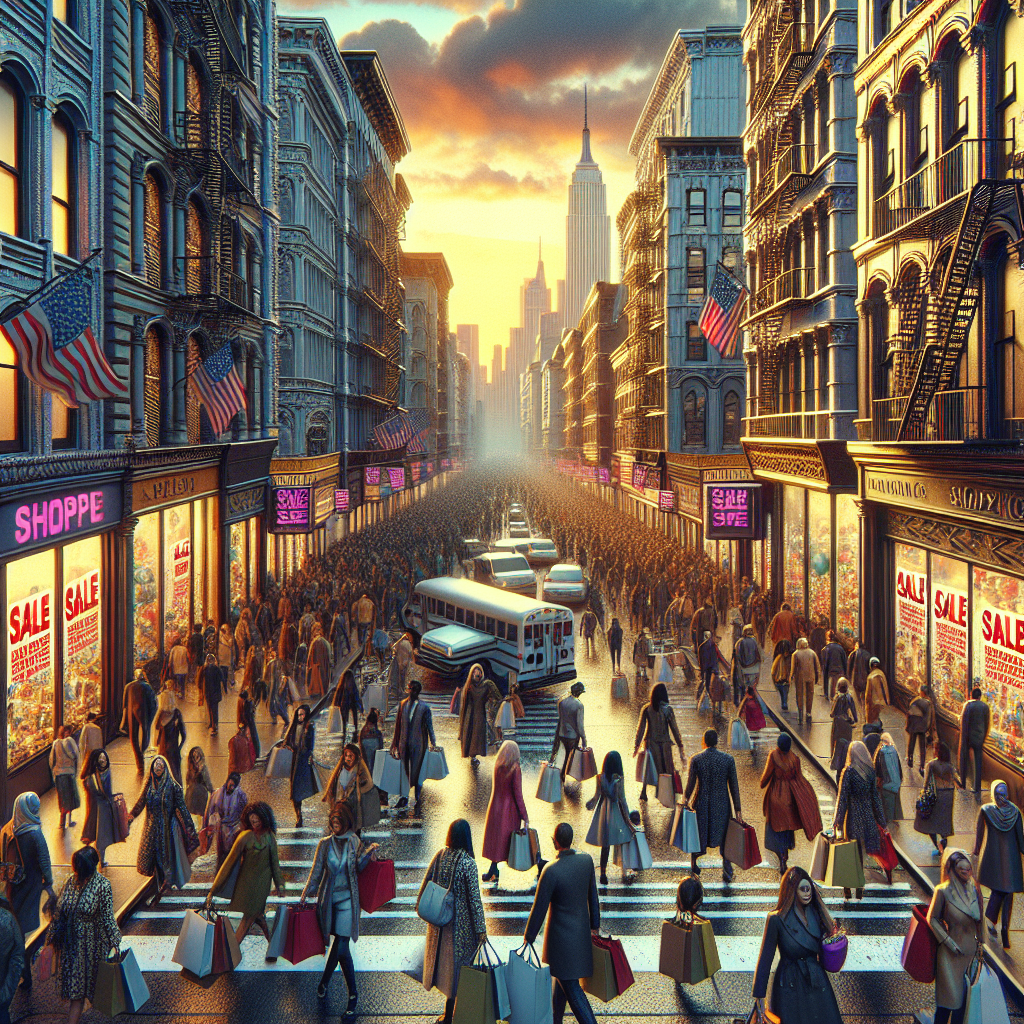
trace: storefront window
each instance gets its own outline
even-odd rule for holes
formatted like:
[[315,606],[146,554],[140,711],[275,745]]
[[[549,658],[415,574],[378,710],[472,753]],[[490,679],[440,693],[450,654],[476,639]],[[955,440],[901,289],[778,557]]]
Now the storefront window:
[[190,618],[190,604],[192,584],[191,539],[191,505],[185,504],[165,510],[164,514],[164,649],[166,653],[177,639],[186,639],[191,627]]
[[140,517],[134,533],[135,665],[140,668],[159,655],[158,605],[159,598],[158,575],[159,571],[160,513],[152,513]]
[[784,489],[783,499],[784,505],[783,546],[784,572],[783,587],[784,601],[788,602],[796,614],[803,614],[804,605],[805,557],[806,552],[805,541],[806,518],[805,513],[805,492],[802,488],[786,485]]
[[927,627],[926,620],[928,600],[927,571],[927,554],[924,549],[900,544],[895,544],[895,656],[894,674],[896,682],[906,690],[913,693],[925,678],[927,667]]
[[826,620],[828,629],[832,624],[832,582],[833,568],[832,563],[831,496],[826,493],[808,491],[808,563],[807,576],[810,625]]
[[968,670],[969,576],[967,563],[949,557],[931,554],[931,581],[929,613],[931,681],[934,697],[945,710],[958,717],[968,696],[969,674]]
[[7,603],[7,737],[9,770],[49,746],[53,738],[54,716],[54,619],[58,612],[54,600],[55,552],[51,550],[11,562],[6,569]]
[[195,524],[192,547],[193,577],[193,621],[205,626],[205,606],[203,584],[207,574],[205,537],[203,527],[205,520],[205,509],[206,503],[203,498],[193,503]]
[[257,559],[259,547],[259,539],[258,521],[255,517],[248,521],[248,545],[249,585],[252,599],[255,599],[261,590],[258,576]]
[[248,602],[249,592],[247,582],[247,545],[248,535],[245,521],[230,525],[230,580],[231,622],[234,627],[240,616],[241,609]]
[[765,519],[765,538],[763,543],[764,565],[764,577],[761,588],[769,592],[773,585],[773,513],[767,512]]
[[974,659],[974,685],[982,689],[984,698],[992,708],[992,725],[989,739],[992,744],[1014,756],[1020,755],[1024,730],[1024,607],[1024,583],[1017,579],[975,566],[973,575]]
[[844,635],[851,638],[860,636],[859,607],[859,555],[860,547],[859,514],[853,497],[848,495],[836,495],[836,563],[834,572],[836,583],[836,628]]
[[84,724],[89,711],[100,711],[102,686],[101,663],[102,602],[103,596],[101,537],[93,537],[63,547],[63,590],[61,610],[63,622],[63,697],[62,722],[77,730]]

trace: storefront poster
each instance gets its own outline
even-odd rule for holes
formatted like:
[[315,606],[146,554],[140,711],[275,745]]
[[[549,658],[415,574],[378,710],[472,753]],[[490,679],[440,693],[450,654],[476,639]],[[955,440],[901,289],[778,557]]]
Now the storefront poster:
[[307,532],[311,529],[312,499],[311,487],[277,487],[273,489],[272,514],[272,532]]
[[932,646],[931,657],[932,668],[931,683],[937,697],[943,705],[955,707],[958,712],[966,698],[965,690],[968,678],[968,647],[969,597],[966,592],[938,585],[933,569],[933,586],[930,605]]
[[671,490],[658,491],[659,497],[659,502],[658,506],[660,511],[665,512],[673,512],[675,509],[675,493]]
[[981,676],[984,683],[1002,689],[1004,698],[1012,702],[1024,698],[1024,616],[1013,610],[982,605],[980,609]]
[[100,570],[96,569],[69,583],[64,587],[65,659],[74,659],[90,652],[99,642],[100,618]]
[[[895,675],[897,683],[910,692],[915,691],[926,678],[928,586],[924,551],[897,545],[895,596]],[[906,553],[900,558],[899,549]]]
[[348,489],[335,489],[335,513],[348,513],[350,506],[350,493]]
[[53,590],[42,590],[24,600],[8,605],[8,692],[16,699],[28,699],[27,693],[23,696],[19,689],[26,686],[47,685],[50,678],[52,659]]
[[388,480],[390,487],[391,493],[396,493],[405,489],[405,467],[387,467],[387,473]]
[[189,601],[191,557],[191,546],[189,538],[173,543],[170,553],[172,563],[173,581],[173,592],[172,603],[177,608],[186,608]]
[[705,508],[707,512],[706,535],[709,539],[757,539],[760,533],[760,484],[712,483],[705,485]]

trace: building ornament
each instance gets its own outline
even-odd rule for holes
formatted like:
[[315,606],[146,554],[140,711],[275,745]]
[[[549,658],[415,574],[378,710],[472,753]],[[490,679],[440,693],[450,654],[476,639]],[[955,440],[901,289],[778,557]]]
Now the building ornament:
[[892,509],[887,509],[887,531],[890,536],[930,546],[965,557],[1017,572],[1024,563],[1024,538],[999,536],[954,523],[946,523]]
[[784,445],[763,445],[757,444],[746,449],[749,460],[754,470],[769,473],[827,482],[825,468],[820,456],[816,450],[799,449]]

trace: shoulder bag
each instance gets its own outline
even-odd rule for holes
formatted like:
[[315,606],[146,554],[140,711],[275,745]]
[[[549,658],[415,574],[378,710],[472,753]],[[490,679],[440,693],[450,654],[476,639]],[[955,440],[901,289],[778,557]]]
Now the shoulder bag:
[[17,835],[12,833],[11,837],[17,850],[18,856],[18,861],[8,861],[7,857],[8,853],[9,842],[5,842],[3,850],[3,860],[0,864],[0,880],[9,885],[20,885],[25,879],[24,861]]
[[[418,899],[416,910],[418,916],[429,924],[440,928],[451,923],[454,917],[454,895],[452,888],[462,856],[461,850],[452,869],[451,881],[446,889],[432,878],[426,884]],[[439,874],[440,859],[434,874]]]
[[933,780],[930,777],[928,783],[923,790],[921,796],[916,803],[916,810],[918,815],[923,819],[928,819],[931,815],[935,805],[937,796]]

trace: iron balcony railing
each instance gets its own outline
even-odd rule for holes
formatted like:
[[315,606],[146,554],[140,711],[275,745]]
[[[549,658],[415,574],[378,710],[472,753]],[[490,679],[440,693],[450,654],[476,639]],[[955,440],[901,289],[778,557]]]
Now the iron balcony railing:
[[744,435],[750,437],[762,437],[813,440],[827,439],[831,437],[831,424],[836,417],[852,415],[848,412],[838,412],[830,410],[823,410],[746,416],[743,421]]
[[816,148],[812,145],[791,145],[782,151],[775,162],[762,175],[750,196],[750,211],[756,210],[790,175],[809,175],[814,166]]
[[772,93],[780,77],[785,70],[790,59],[802,54],[810,54],[813,50],[816,27],[813,22],[793,22],[786,27],[761,69],[753,97],[752,110],[755,114],[766,102]]
[[242,309],[252,311],[256,308],[256,292],[252,283],[233,271],[225,264],[210,256],[188,256],[177,259],[182,268],[184,289],[187,295],[197,297],[217,297],[227,301]]
[[899,438],[899,430],[910,396],[874,400],[872,411],[872,440],[877,443],[898,441],[966,442],[985,438],[985,389],[981,387],[968,387],[938,392],[934,396],[925,419],[919,424],[911,424],[903,439]]
[[760,312],[780,304],[797,300],[808,299],[815,291],[814,268],[794,268],[784,272],[756,291],[754,306],[754,312]]

